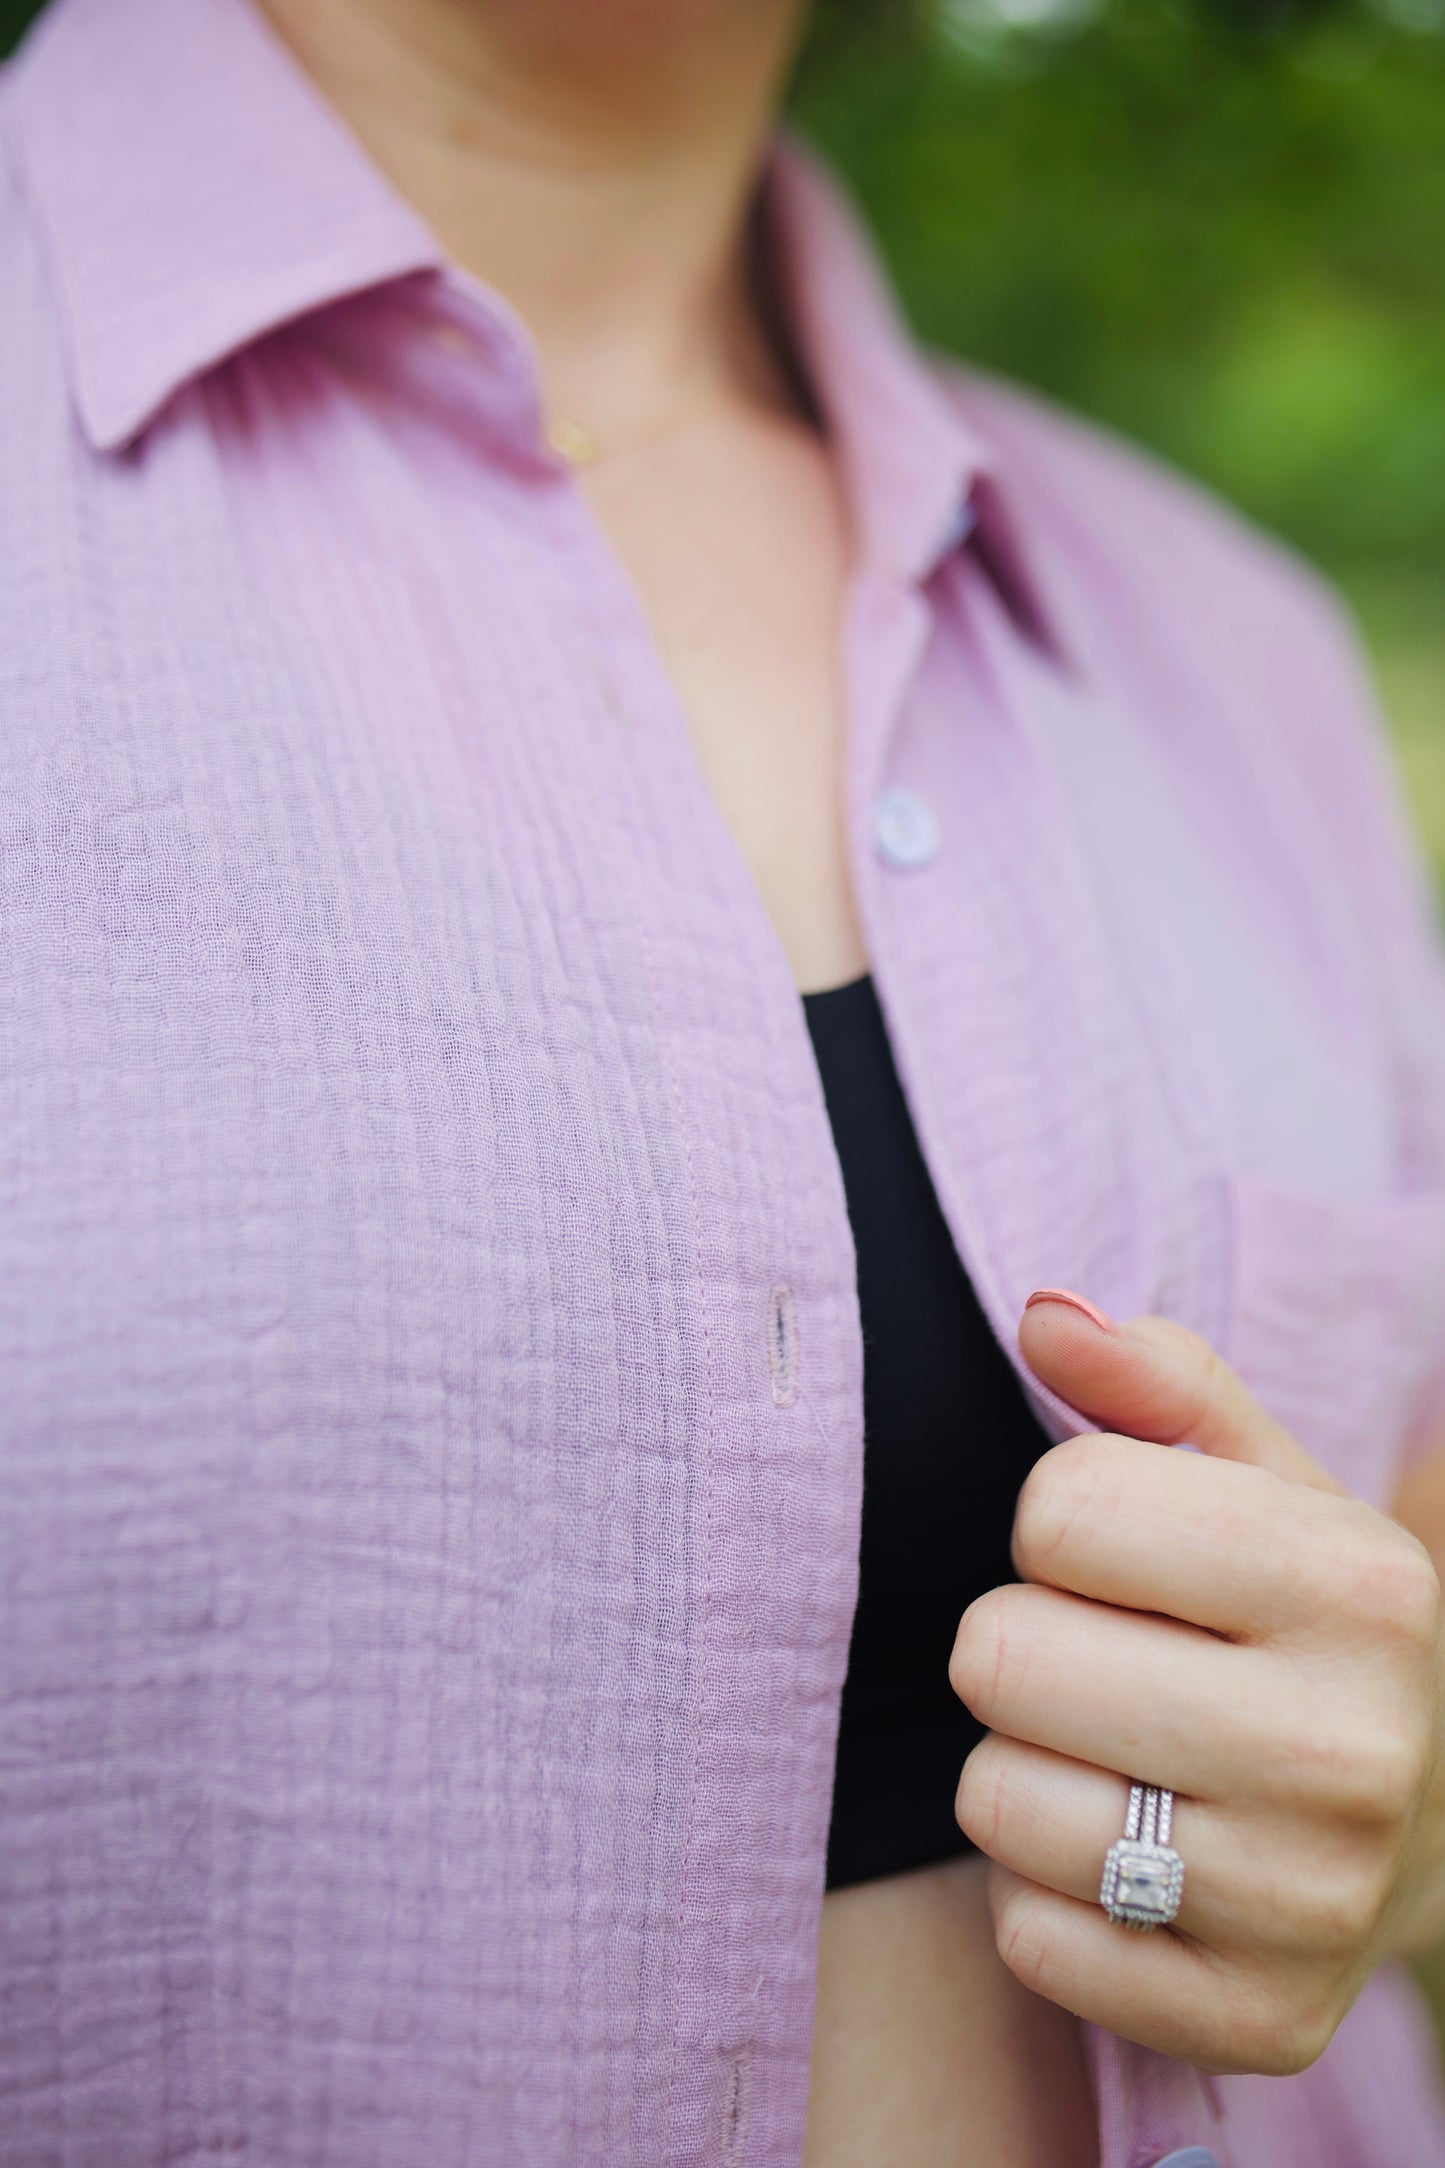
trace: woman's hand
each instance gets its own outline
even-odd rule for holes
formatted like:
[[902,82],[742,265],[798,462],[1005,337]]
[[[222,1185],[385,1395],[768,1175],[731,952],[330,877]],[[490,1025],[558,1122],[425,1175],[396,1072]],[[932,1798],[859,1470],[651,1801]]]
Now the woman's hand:
[[[1395,1522],[1341,1492],[1198,1336],[1156,1317],[1119,1327],[1067,1295],[1033,1298],[1019,1332],[1024,1356],[1039,1379],[1113,1433],[1075,1437],[1045,1454],[1023,1486],[1013,1554],[1024,1583],[992,1590],[964,1612],[948,1669],[955,1691],[990,1731],[965,1764],[955,1804],[960,1826],[993,1861],[993,1911],[1000,1955],[1026,1986],[1114,2032],[1211,2070],[1293,2073],[1316,2059],[1377,1962],[1442,1916],[1445,1805],[1439,1798],[1441,1587],[1427,1550]],[[1182,1905],[1173,1927],[1138,1935],[1110,1921],[1097,1902],[1105,1853],[1123,1831],[1128,1777],[1176,1792],[1173,1840],[1187,1867]],[[1186,1439],[1198,1452],[1160,1449]]]

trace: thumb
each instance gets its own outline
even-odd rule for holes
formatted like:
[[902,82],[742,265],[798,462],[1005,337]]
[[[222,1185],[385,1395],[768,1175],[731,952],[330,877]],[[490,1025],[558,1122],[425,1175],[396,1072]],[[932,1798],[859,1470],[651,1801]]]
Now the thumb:
[[1142,1316],[1122,1326],[1082,1297],[1068,1290],[1040,1289],[1029,1297],[1020,1326],[1019,1347],[1035,1376],[1091,1422],[1103,1428],[1162,1444],[1189,1443],[1208,1455],[1262,1466],[1290,1482],[1334,1492],[1342,1489],[1266,1411],[1205,1339],[1183,1326],[1161,1317]]

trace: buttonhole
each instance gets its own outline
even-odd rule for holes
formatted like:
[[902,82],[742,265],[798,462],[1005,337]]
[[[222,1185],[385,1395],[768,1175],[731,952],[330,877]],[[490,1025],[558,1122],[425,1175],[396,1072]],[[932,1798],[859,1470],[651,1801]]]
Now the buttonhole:
[[743,2047],[732,2052],[729,2057],[727,2082],[725,2087],[722,2128],[722,2160],[731,2168],[743,2160],[748,2128],[751,2048]]
[[794,1405],[797,1397],[798,1339],[795,1304],[792,1292],[784,1285],[776,1285],[771,1291],[769,1300],[768,1345],[773,1401],[780,1407]]

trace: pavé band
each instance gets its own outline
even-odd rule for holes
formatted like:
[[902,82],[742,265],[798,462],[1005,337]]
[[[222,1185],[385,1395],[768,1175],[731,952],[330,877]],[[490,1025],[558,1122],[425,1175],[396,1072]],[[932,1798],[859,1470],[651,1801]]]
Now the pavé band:
[[1181,1905],[1185,1868],[1180,1854],[1170,1846],[1174,1798],[1173,1791],[1131,1783],[1124,1836],[1112,1846],[1105,1859],[1099,1901],[1111,1920],[1132,1929],[1144,1931],[1173,1921]]

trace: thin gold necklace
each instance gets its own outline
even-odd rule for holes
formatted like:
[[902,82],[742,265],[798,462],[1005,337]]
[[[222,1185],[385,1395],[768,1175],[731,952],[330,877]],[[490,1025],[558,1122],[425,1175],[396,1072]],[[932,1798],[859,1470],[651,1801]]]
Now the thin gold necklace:
[[570,465],[585,466],[592,464],[598,456],[598,447],[593,433],[576,420],[559,418],[550,422],[546,430],[547,443],[555,454]]
[[706,398],[679,407],[650,424],[600,439],[597,432],[573,417],[558,417],[546,424],[546,440],[553,453],[568,464],[579,467],[590,466],[611,452],[633,450],[682,432],[733,405],[735,394],[713,389]]

